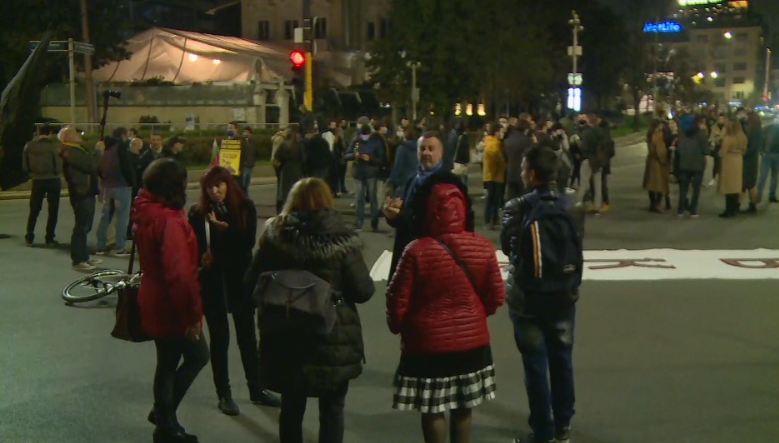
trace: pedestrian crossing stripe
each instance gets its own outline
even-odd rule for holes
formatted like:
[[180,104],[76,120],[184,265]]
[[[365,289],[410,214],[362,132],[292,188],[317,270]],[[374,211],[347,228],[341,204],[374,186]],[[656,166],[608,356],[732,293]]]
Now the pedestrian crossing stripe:
[[[650,249],[646,250],[592,250],[584,251],[584,265],[583,280],[596,281],[689,280],[701,279],[746,280],[779,279],[779,250],[760,249],[748,250],[697,250]],[[375,282],[386,280],[389,272],[392,255],[391,251],[384,251],[371,268],[371,275]],[[500,251],[496,251],[496,256],[505,280],[509,264],[507,256]]]

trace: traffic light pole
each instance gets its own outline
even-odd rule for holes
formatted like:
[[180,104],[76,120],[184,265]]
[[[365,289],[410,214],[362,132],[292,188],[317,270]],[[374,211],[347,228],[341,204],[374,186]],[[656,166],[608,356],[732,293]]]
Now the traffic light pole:
[[306,54],[305,69],[305,87],[304,102],[305,106],[309,112],[313,112],[313,65],[315,33],[314,26],[314,21],[312,13],[312,0],[303,0],[302,2],[304,23],[308,23],[309,29],[307,30],[310,38],[306,39],[308,44],[305,50]]

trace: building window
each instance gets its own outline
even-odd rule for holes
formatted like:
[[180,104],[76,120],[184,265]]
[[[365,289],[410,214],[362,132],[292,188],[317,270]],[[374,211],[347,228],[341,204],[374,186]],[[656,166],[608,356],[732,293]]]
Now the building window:
[[738,91],[733,94],[733,98],[736,100],[742,100],[746,98],[746,95],[744,91]]
[[367,39],[368,41],[372,41],[376,39],[376,29],[375,22],[368,22],[367,25]]
[[270,22],[266,20],[262,20],[264,21],[259,21],[258,25],[258,40],[263,41],[270,40]]
[[734,63],[734,71],[746,71],[747,69],[747,63],[739,62],[741,63]]
[[742,84],[746,83],[746,78],[744,77],[735,77],[733,80],[733,84]]
[[381,39],[384,39],[388,37],[390,29],[390,20],[388,19],[382,19],[381,18],[380,25],[379,35]]
[[288,40],[294,40],[295,29],[299,27],[299,22],[296,20],[288,20],[286,21],[285,22],[285,39]]
[[739,57],[745,57],[747,54],[747,49],[742,47],[736,47],[734,50],[734,56]]
[[701,35],[697,35],[696,38],[696,42],[699,43],[708,43],[708,35],[703,34]]
[[327,39],[327,18],[317,18],[315,26],[314,33],[315,39]]
[[726,85],[726,78],[723,76],[719,76],[715,79],[714,80],[714,86],[717,87],[725,87]]
[[728,51],[726,47],[719,47],[713,50],[713,58],[716,59],[723,59],[728,58]]
[[749,36],[748,33],[740,33],[736,35],[736,39],[737,41],[744,42],[749,40]]
[[718,73],[719,74],[723,74],[727,72],[727,64],[723,63],[717,63],[715,64],[714,65],[714,71]]

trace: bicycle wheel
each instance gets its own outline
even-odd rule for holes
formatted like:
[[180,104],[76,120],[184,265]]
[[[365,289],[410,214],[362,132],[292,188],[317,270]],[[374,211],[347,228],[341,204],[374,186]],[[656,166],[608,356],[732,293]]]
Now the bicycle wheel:
[[80,303],[96,300],[104,297],[112,293],[116,290],[115,285],[129,276],[126,272],[118,270],[103,270],[91,274],[78,279],[64,288],[61,295],[67,304]]

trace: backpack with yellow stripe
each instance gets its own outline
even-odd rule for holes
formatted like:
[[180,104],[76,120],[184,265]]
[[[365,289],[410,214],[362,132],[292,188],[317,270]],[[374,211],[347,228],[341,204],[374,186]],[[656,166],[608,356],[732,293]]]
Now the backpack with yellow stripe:
[[572,215],[570,200],[566,197],[551,192],[541,193],[534,191],[524,196],[525,213],[519,238],[519,250],[515,260],[515,282],[524,293],[544,295],[565,295],[577,289],[581,285],[583,269],[583,257],[582,236]]

